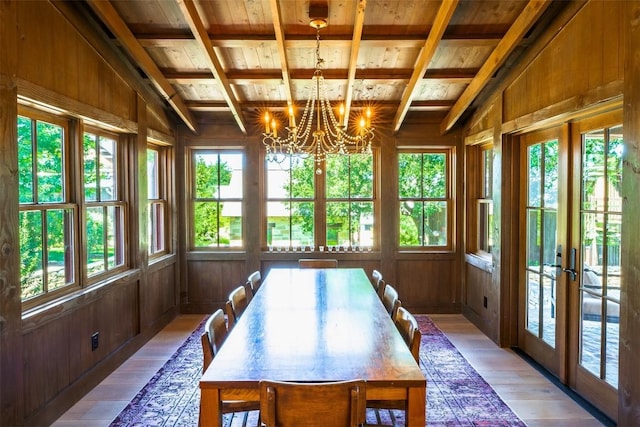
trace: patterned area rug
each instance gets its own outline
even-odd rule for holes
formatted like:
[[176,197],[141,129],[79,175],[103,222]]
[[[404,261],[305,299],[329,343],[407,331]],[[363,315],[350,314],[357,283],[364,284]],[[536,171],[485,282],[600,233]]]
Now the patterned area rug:
[[[526,426],[510,409],[480,375],[469,364],[448,339],[425,314],[417,317],[422,336],[420,355],[420,365],[427,379],[427,427],[473,427]],[[118,416],[112,423],[111,427],[186,426],[197,426],[198,420],[200,391],[198,385],[201,375],[202,357],[200,339],[204,325],[204,321]],[[367,410],[367,423],[391,426],[404,426],[404,411]],[[229,414],[224,416],[224,427],[257,426],[258,412]]]

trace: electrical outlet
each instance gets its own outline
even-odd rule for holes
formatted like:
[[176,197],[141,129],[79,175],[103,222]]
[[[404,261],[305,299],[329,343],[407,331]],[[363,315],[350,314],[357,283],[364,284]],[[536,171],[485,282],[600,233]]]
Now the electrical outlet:
[[483,299],[483,304],[484,308],[487,308],[488,304],[488,300],[486,296],[484,296]]
[[94,351],[98,348],[99,344],[99,332],[96,332],[91,335],[91,347],[92,351]]

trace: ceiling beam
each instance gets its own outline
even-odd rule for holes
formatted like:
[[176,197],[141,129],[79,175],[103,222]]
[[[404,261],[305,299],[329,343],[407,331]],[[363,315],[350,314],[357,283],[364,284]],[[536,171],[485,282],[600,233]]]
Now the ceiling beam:
[[441,124],[440,129],[443,134],[450,130],[481,91],[491,79],[496,70],[502,65],[509,55],[550,4],[551,0],[530,0],[513,24],[481,67],[479,71],[451,109]]
[[348,68],[348,79],[346,87],[343,122],[341,125],[346,127],[348,125],[351,105],[353,98],[353,90],[356,73],[358,57],[363,30],[366,5],[366,0],[359,0],[357,5],[356,16],[354,24],[349,63]]
[[205,58],[211,71],[221,87],[223,96],[242,133],[247,135],[247,127],[241,109],[223,69],[210,41],[209,36],[195,5],[192,0],[176,0],[200,48],[205,52]]
[[[230,82],[237,85],[248,84],[262,84],[271,83],[276,84],[280,83],[282,76],[281,69],[261,69],[257,70],[228,70],[225,75]],[[369,80],[383,83],[406,80],[410,79],[413,69],[390,68],[392,69],[357,69],[355,76],[355,80]],[[422,80],[437,81],[451,83],[469,83],[479,70],[475,68],[463,69],[428,69]],[[209,71],[179,71],[171,69],[161,69],[164,75],[170,82],[178,84],[210,84],[216,79]],[[349,70],[345,69],[323,70],[323,76],[326,81],[347,79]],[[289,69],[290,80],[308,80],[313,74],[313,70],[305,69]]]
[[291,82],[289,74],[287,54],[286,53],[284,29],[282,23],[280,6],[278,0],[270,0],[270,6],[272,14],[272,18],[276,40],[278,53],[279,53],[281,68],[281,76],[288,105],[293,105],[293,98],[291,86]]
[[197,132],[196,122],[180,96],[176,93],[173,87],[164,76],[150,56],[129,29],[127,25],[109,1],[87,0],[94,11],[106,24],[123,46],[135,60],[146,74],[159,92],[183,121],[188,128],[194,132]]
[[[187,101],[187,105],[192,111],[221,112],[228,112],[228,106],[222,101]],[[246,111],[251,110],[257,112],[267,108],[271,111],[281,111],[286,112],[287,106],[280,102],[266,103],[263,101],[245,101],[240,104],[242,109]],[[412,104],[411,110],[441,109],[445,108],[448,110],[452,105],[454,101],[417,101]],[[377,101],[375,105],[377,109],[395,111],[398,104],[396,101]],[[364,109],[370,105],[365,102],[354,101],[351,109],[358,110]]]
[[[371,36],[367,36],[363,34],[360,41],[361,48],[388,47],[390,44],[399,49],[419,48],[425,45],[426,40],[424,36],[398,35],[390,35],[384,39]],[[217,48],[257,48],[273,46],[278,42],[271,36],[255,36],[247,35],[246,39],[235,36],[217,36],[210,38],[211,44]],[[152,34],[135,35],[143,47],[158,47],[165,48],[180,47],[193,41],[193,37],[177,37],[171,33],[163,34],[156,33]],[[496,46],[500,40],[499,36],[488,35],[468,38],[458,37],[442,38],[441,46],[452,47],[463,47]],[[293,34],[288,36],[284,42],[284,47],[290,49],[315,48],[316,40],[308,37]],[[322,45],[332,49],[341,48],[349,48],[353,39],[340,35],[327,35],[322,38]]]
[[398,132],[417,90],[418,82],[422,79],[435,52],[441,40],[458,3],[458,0],[443,0],[434,20],[434,24],[420,53],[417,59],[414,67],[414,71],[405,90],[396,114],[392,124],[394,133]]

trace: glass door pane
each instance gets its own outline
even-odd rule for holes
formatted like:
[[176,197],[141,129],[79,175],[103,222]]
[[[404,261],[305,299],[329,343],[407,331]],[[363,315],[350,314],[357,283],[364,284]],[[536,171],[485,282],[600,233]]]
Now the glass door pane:
[[582,135],[582,173],[580,223],[581,230],[582,280],[580,290],[581,311],[580,322],[580,351],[579,362],[581,366],[596,377],[617,388],[618,382],[619,327],[620,305],[620,271],[622,202],[621,197],[622,159],[622,127],[600,129]]
[[527,179],[526,234],[526,279],[527,310],[526,319],[526,330],[555,349],[556,342],[556,276],[558,272],[555,266],[557,251],[558,171],[558,139],[527,146],[527,155],[528,174]]

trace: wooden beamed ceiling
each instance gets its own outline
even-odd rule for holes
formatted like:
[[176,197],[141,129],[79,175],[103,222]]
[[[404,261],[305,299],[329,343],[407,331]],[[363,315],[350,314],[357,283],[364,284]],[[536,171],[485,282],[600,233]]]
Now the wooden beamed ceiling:
[[[510,1],[504,0],[326,0],[329,12],[327,28],[320,30],[323,72],[331,101],[344,100],[348,111],[374,106],[376,126],[385,126],[394,132],[398,132],[410,111],[440,111],[444,118],[440,126],[443,133],[452,129],[491,83],[504,64],[514,62],[510,55],[521,52],[533,41],[528,38],[536,25],[546,25],[562,3],[549,0]],[[302,109],[315,65],[316,30],[307,26],[309,0],[150,0],[143,2],[126,2],[106,0],[86,0],[94,14],[107,28],[113,41],[143,74],[188,128],[197,133],[198,117],[208,113],[231,113],[242,133],[247,134],[263,108],[282,111],[290,104]]]

